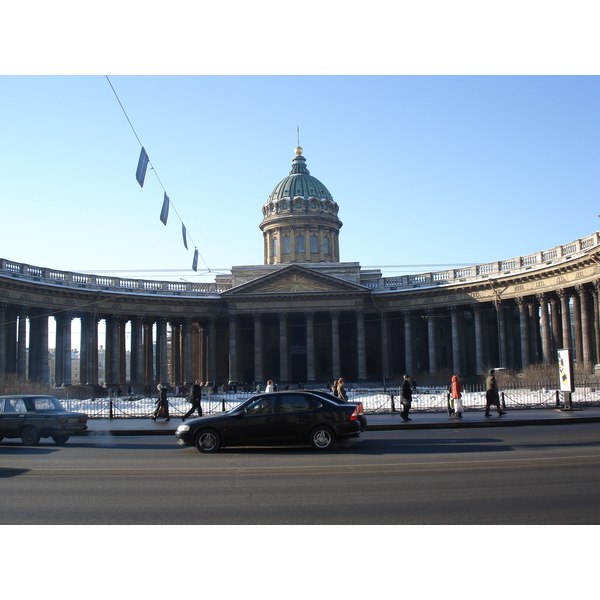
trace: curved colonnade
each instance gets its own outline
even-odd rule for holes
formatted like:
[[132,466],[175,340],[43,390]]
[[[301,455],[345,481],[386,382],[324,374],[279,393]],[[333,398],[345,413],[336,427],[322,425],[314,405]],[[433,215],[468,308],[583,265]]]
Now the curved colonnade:
[[[0,259],[0,375],[15,373],[34,381],[66,385],[74,383],[141,386],[161,382],[252,382],[272,379],[282,383],[321,383],[342,376],[350,382],[399,380],[404,372],[434,375],[450,369],[466,378],[479,375],[490,365],[521,370],[534,364],[555,362],[558,348],[572,348],[576,362],[590,368],[600,359],[600,236],[598,232],[572,243],[526,257],[455,270],[383,279],[379,271],[361,269],[358,263],[310,263],[232,268],[231,275],[218,278],[214,284],[200,284],[130,280],[58,271]],[[71,348],[79,348],[78,378],[74,379]],[[99,324],[103,321],[106,344],[99,345]],[[73,336],[73,320],[80,320],[80,335]],[[54,348],[53,361],[48,361],[48,347]],[[55,329],[55,340],[49,339],[51,329]]]

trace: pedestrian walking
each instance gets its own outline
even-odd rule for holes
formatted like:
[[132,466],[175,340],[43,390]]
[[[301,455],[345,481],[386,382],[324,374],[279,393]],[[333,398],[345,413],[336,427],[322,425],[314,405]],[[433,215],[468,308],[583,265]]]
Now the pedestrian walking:
[[495,376],[495,370],[491,369],[486,380],[486,399],[485,416],[490,418],[490,409],[492,405],[495,405],[498,411],[499,416],[506,414],[501,408],[497,383]]
[[344,386],[344,380],[345,379],[341,378],[337,380],[337,397],[346,402],[348,401],[347,395]]
[[457,375],[453,375],[451,382],[451,389],[450,394],[452,402],[452,406],[454,414],[456,418],[462,418],[463,405],[462,394],[462,385]]
[[189,411],[182,417],[182,423],[196,411],[198,412],[198,416],[202,418],[201,397],[201,386],[199,381],[197,380],[193,385],[191,389],[189,401],[191,403],[191,407]]
[[410,375],[406,374],[401,388],[401,402],[403,409],[401,413],[401,416],[404,422],[412,420],[408,416],[411,407],[412,399],[412,389],[410,381]]
[[331,393],[335,396],[337,397],[338,395],[338,381],[339,380],[335,379],[332,384],[331,389]]
[[164,417],[165,418],[165,422],[170,421],[169,412],[169,408],[167,396],[167,387],[162,384],[158,384],[157,388],[158,390],[158,397],[156,401],[156,408],[151,418],[153,420]]
[[265,393],[270,393],[275,391],[273,381],[268,379],[267,384],[265,389]]

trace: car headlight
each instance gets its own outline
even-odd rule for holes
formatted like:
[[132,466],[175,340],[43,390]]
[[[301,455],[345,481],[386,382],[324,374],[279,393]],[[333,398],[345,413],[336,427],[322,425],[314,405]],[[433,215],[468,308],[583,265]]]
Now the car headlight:
[[177,431],[178,432],[186,432],[190,430],[190,429],[189,425],[181,424],[183,425],[178,426]]

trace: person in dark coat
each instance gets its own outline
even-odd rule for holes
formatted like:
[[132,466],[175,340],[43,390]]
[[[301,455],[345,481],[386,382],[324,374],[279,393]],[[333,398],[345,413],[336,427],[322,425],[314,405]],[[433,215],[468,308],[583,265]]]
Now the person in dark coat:
[[160,384],[157,387],[159,392],[158,397],[156,401],[156,408],[152,416],[152,420],[156,420],[157,417],[165,417],[165,422],[170,421],[169,412],[169,406],[167,396],[167,386]]
[[495,376],[495,372],[493,369],[489,371],[489,375],[486,380],[486,399],[485,416],[490,418],[490,409],[492,405],[495,405],[498,411],[499,416],[506,414],[501,408],[497,383]]
[[202,418],[202,410],[200,402],[201,400],[201,389],[200,382],[196,381],[192,387],[191,392],[190,399],[191,407],[189,411],[182,417],[182,423],[187,418],[191,416],[195,411],[198,411],[198,416]]
[[401,416],[404,421],[409,421],[411,420],[408,416],[411,407],[412,399],[412,389],[410,381],[410,377],[407,373],[404,377],[404,379],[401,390],[401,402],[403,409],[401,413]]

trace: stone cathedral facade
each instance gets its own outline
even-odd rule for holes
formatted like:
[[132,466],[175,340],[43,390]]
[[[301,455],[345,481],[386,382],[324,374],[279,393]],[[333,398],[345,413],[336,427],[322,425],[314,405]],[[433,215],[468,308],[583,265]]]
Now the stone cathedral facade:
[[[280,383],[319,385],[338,377],[357,383],[398,382],[406,371],[416,377],[452,371],[466,378],[478,376],[491,366],[522,370],[535,363],[555,363],[558,349],[571,347],[576,362],[591,369],[600,359],[600,237],[598,233],[530,255],[464,268],[385,279],[378,270],[363,270],[359,263],[342,263],[339,248],[340,229],[339,206],[327,188],[308,171],[302,149],[297,147],[290,174],[277,184],[262,208],[264,265],[235,267],[211,283],[160,282],[67,272],[0,259],[0,375],[14,373],[33,380],[64,385],[73,384],[72,348],[78,348],[80,383],[141,386],[161,382],[259,382],[271,379]],[[106,334],[102,357],[106,381],[99,381],[99,325],[103,320]],[[49,319],[55,319],[56,338],[49,339]],[[80,319],[80,334],[74,340],[73,319]],[[55,349],[52,364],[48,360],[48,347]]]

